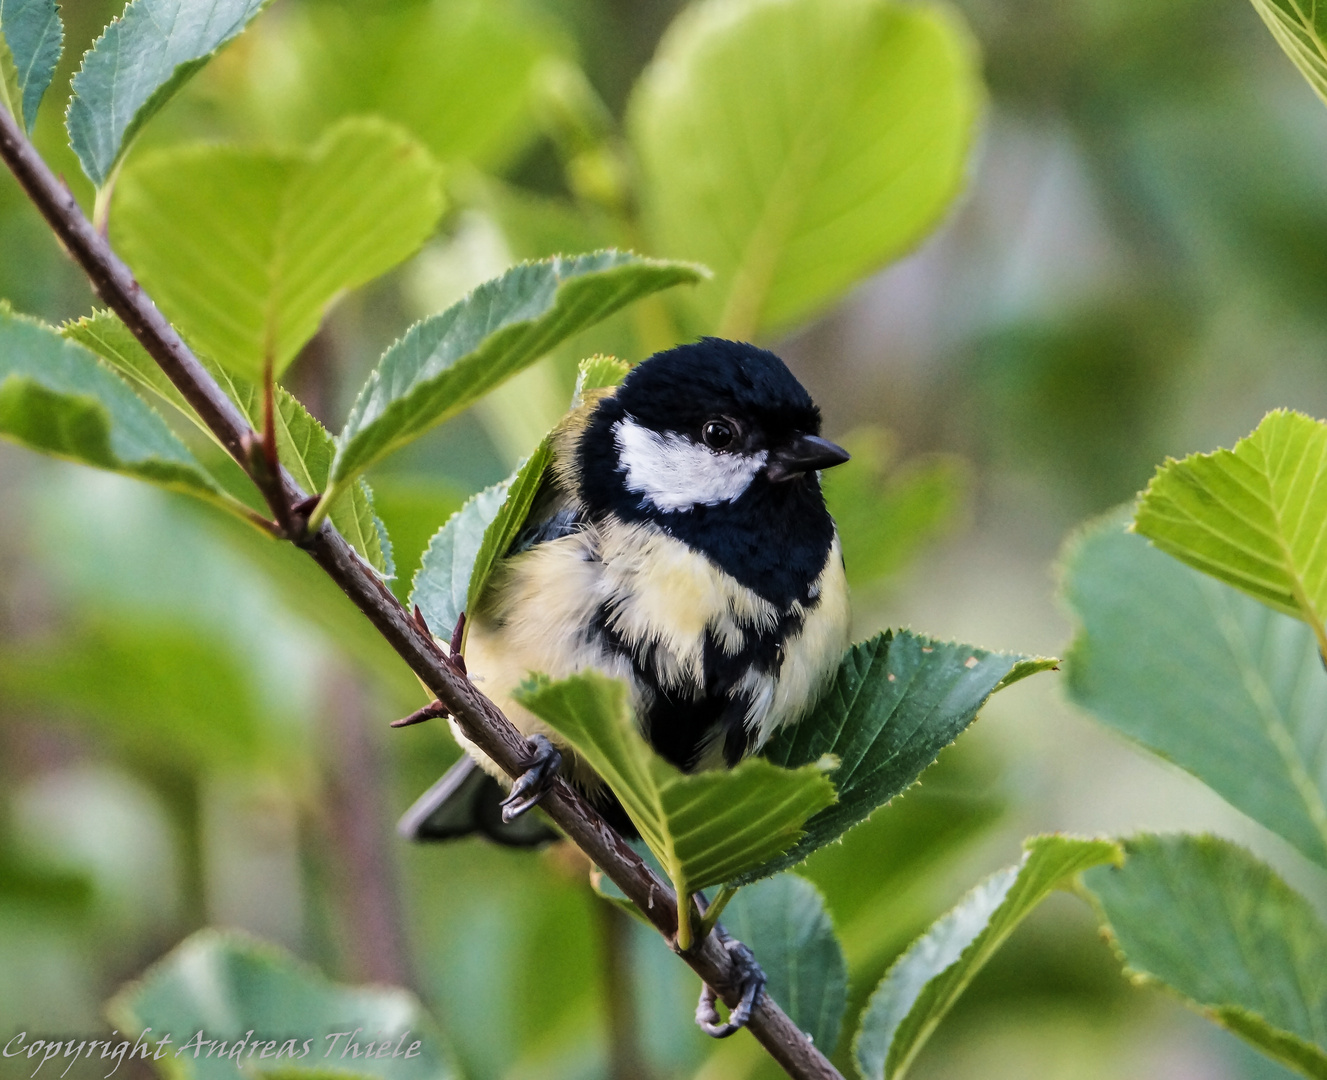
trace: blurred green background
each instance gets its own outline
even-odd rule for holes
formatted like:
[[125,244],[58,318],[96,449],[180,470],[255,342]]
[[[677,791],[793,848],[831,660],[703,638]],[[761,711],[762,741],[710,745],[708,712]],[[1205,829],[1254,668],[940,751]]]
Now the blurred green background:
[[[423,703],[415,681],[311,564],[193,502],[0,445],[0,1033],[97,1031],[105,998],[195,928],[233,925],[283,945],[338,979],[412,986],[437,1018],[466,1077],[606,1077],[612,1059],[608,999],[634,986],[643,1076],[770,1075],[747,1035],[716,1046],[693,1029],[695,978],[649,933],[614,916],[588,892],[584,865],[562,848],[531,855],[468,842],[428,849],[398,842],[390,824],[458,753],[442,724],[389,732],[387,722]],[[940,539],[856,599],[856,638],[888,625],[1020,652],[1062,653],[1073,631],[1055,597],[1055,559],[1062,540],[1082,520],[1133,496],[1163,457],[1232,444],[1275,405],[1327,414],[1327,113],[1242,0],[961,0],[981,50],[990,99],[965,196],[923,248],[867,282],[827,316],[774,344],[821,405],[830,437],[880,425],[872,449],[902,462],[941,451],[966,461],[966,495]],[[370,365],[403,328],[519,258],[625,241],[611,216],[622,189],[618,126],[632,84],[681,4],[619,0],[399,0],[389,3],[281,0],[153,121],[143,146],[200,138],[307,143],[337,116],[376,110],[407,126],[447,164],[450,209],[437,236],[407,265],[343,301],[287,376],[290,387],[335,430]],[[896,953],[982,874],[1015,860],[1021,836],[1043,830],[1211,829],[1251,845],[1324,909],[1327,878],[1194,780],[1140,753],[1069,707],[1053,674],[1011,689],[911,793],[803,868],[825,891],[861,1001]],[[918,1062],[917,1077],[1238,1078],[1288,1075],[1154,991],[1130,989],[1082,903],[1060,896],[1037,912],[979,979]],[[630,320],[619,317],[564,349],[371,475],[406,589],[426,539],[467,494],[506,475],[562,410],[575,358],[601,348],[637,358]],[[7,173],[0,176],[0,296],[53,322],[88,312],[92,296]],[[119,5],[68,0],[63,67],[39,121],[37,143],[83,198],[89,195],[60,129],[62,93],[79,58]]]

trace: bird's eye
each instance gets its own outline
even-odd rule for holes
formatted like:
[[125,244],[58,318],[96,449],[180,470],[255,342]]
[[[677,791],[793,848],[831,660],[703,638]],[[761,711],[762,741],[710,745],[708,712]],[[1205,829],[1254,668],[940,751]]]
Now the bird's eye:
[[706,421],[702,428],[702,437],[706,445],[713,449],[720,450],[724,449],[731,445],[735,437],[734,425],[728,420],[721,418],[717,418]]

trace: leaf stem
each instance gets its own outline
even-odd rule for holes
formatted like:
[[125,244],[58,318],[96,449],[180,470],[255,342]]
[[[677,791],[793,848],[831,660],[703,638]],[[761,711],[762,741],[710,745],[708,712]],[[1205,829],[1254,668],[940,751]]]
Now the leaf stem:
[[701,937],[710,935],[722,912],[741,886],[729,884],[724,884],[720,888],[713,901],[705,908],[701,925]]
[[268,349],[265,356],[262,383],[263,430],[261,439],[255,444],[251,443],[251,460],[250,474],[274,512],[284,538],[298,541],[302,535],[302,530],[297,529],[291,509],[291,502],[281,483],[281,467],[275,429],[275,417],[274,366],[272,352]]
[[[8,112],[0,109],[0,156],[103,300],[120,317],[236,461],[249,472],[257,435],[80,209],[75,199],[40,157]],[[299,544],[352,601],[461,726],[467,738],[514,779],[524,771],[528,755],[527,742],[496,706],[450,664],[446,655],[333,527],[306,534]],[[575,788],[559,777],[542,801],[542,809],[562,830],[613,881],[661,934],[671,939],[679,927],[677,898]],[[761,995],[748,1027],[781,1067],[798,1080],[842,1080],[841,1076],[768,995]],[[740,1002],[741,976],[729,951],[711,934],[682,957],[707,985],[720,989],[730,1008]],[[280,468],[263,493],[283,513],[309,496]]]
[[[687,902],[679,908],[679,916],[676,935],[676,947],[678,952],[685,953],[691,949],[694,942],[693,929],[694,903],[689,896]],[[678,895],[683,895],[679,891]]]
[[337,492],[335,488],[330,487],[319,496],[318,501],[309,516],[307,528],[310,534],[315,533],[320,529],[328,514],[331,500]]

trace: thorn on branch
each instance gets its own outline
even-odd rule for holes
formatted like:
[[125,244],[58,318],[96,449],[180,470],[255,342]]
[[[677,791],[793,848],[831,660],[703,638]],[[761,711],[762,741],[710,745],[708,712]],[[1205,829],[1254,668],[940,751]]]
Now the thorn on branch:
[[290,509],[293,538],[298,537],[297,544],[309,536],[309,520],[321,497],[316,494],[307,497],[295,503]]
[[465,660],[462,650],[466,620],[466,613],[462,611],[459,615],[451,636],[448,659],[451,666],[463,676],[468,675]]
[[[444,658],[451,668],[462,676],[469,676],[462,651],[462,646],[466,621],[466,616],[463,611],[458,617],[449,642],[448,653]],[[432,638],[433,634],[418,604],[413,606],[413,619],[417,627],[426,635]]]
[[436,718],[440,719],[448,717],[450,713],[441,702],[435,700],[429,704],[402,718],[391,722],[390,727],[395,728],[401,728],[425,722]]

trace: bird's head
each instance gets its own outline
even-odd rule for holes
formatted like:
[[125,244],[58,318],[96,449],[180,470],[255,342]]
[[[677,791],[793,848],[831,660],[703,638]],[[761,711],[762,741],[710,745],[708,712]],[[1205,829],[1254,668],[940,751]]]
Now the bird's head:
[[748,344],[710,338],[652,355],[631,371],[613,396],[603,399],[591,414],[578,446],[582,495],[593,510],[629,511],[630,516],[675,515],[728,504],[763,494],[780,503],[784,496],[819,496],[817,472],[849,460],[845,450],[820,436],[820,414],[809,395],[777,355]]

